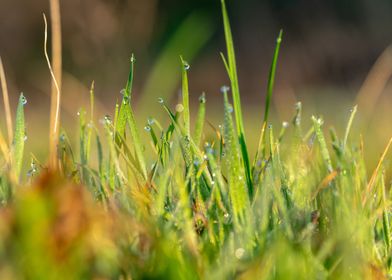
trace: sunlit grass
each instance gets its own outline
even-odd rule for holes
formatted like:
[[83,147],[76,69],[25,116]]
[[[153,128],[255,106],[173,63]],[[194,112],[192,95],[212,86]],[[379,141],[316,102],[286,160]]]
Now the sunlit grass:
[[[0,199],[2,206],[0,225],[0,279],[88,279],[92,278],[113,279],[234,279],[379,279],[386,278],[391,272],[390,188],[386,181],[388,168],[386,160],[391,141],[386,146],[373,172],[368,175],[362,138],[351,133],[358,107],[347,113],[345,130],[336,132],[333,127],[326,135],[323,117],[313,116],[304,122],[301,103],[294,104],[291,122],[273,123],[269,116],[282,31],[278,37],[272,60],[264,110],[264,118],[260,117],[261,134],[258,146],[251,148],[245,137],[246,118],[243,118],[233,41],[225,6],[222,0],[223,19],[227,45],[227,59],[222,56],[232,86],[221,86],[222,125],[206,121],[206,111],[211,110],[204,94],[200,96],[198,109],[191,107],[188,79],[192,79],[186,57],[178,57],[178,67],[182,80],[182,100],[173,109],[163,97],[156,101],[166,117],[161,119],[149,118],[146,124],[136,122],[132,86],[137,64],[133,54],[130,60],[130,70],[122,95],[111,116],[105,115],[96,123],[94,116],[95,106],[94,83],[91,87],[89,110],[79,110],[79,131],[67,133],[78,136],[78,145],[72,145],[65,130],[60,131],[54,165],[41,163],[33,156],[24,155],[26,98],[21,94],[17,107],[12,143],[8,143],[0,133],[0,148],[1,152]],[[20,170],[23,162],[32,162],[27,176]],[[252,131],[252,138],[258,137],[259,131]]]

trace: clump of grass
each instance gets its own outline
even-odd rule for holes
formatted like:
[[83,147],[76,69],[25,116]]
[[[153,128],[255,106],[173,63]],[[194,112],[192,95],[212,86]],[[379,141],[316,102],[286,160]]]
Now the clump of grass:
[[[214,137],[205,138],[206,96],[202,94],[193,131],[190,115],[188,80],[189,66],[181,56],[180,62],[182,78],[182,103],[173,110],[162,98],[158,101],[167,115],[166,120],[150,119],[144,129],[150,139],[150,143],[143,142],[139,125],[134,116],[132,84],[136,62],[133,54],[130,61],[130,70],[121,102],[117,104],[112,117],[105,115],[98,124],[94,118],[94,83],[90,92],[90,112],[79,110],[79,148],[72,147],[64,130],[59,135],[55,160],[59,164],[41,164],[33,157],[27,181],[21,171],[23,159],[25,98],[21,94],[17,108],[12,143],[7,143],[0,133],[0,148],[4,167],[0,175],[0,198],[3,206],[0,223],[0,278],[69,279],[101,278],[120,279],[158,278],[165,279],[292,279],[349,279],[382,279],[391,274],[390,194],[385,179],[387,169],[386,158],[391,140],[369,180],[362,150],[364,144],[349,135],[356,111],[356,106],[348,117],[348,125],[341,140],[332,128],[330,140],[325,136],[322,117],[312,117],[311,128],[302,127],[302,105],[297,103],[292,123],[284,122],[281,128],[268,122],[269,111],[282,32],[279,34],[270,72],[260,141],[252,166],[244,133],[233,41],[225,5],[222,0],[223,19],[227,44],[227,60],[222,56],[232,86],[222,86],[223,124]],[[152,157],[146,157],[145,149],[151,149]]]

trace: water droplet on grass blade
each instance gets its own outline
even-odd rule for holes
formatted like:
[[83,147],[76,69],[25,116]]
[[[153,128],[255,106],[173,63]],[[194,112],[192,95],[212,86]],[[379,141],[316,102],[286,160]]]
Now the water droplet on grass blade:
[[184,106],[181,104],[177,104],[175,108],[176,111],[180,113],[181,112],[184,110]]
[[144,130],[148,132],[152,131],[151,130],[151,127],[147,125],[147,126],[144,127]]
[[156,100],[158,100],[158,103],[163,104],[164,103],[164,99],[160,97]]
[[230,89],[230,87],[225,85],[223,85],[220,89],[221,93],[227,93]]
[[22,105],[26,105],[27,104],[27,100],[26,97],[22,94],[24,93],[21,93],[20,99],[20,103],[21,101]]
[[147,122],[150,126],[154,124],[155,122],[156,121],[152,118],[148,118],[147,121]]
[[285,121],[282,123],[283,128],[288,128],[289,127],[289,123]]
[[183,66],[186,71],[188,71],[190,69],[190,65],[186,62],[183,62]]
[[63,142],[65,141],[65,135],[62,133],[61,132],[59,139],[62,143]]
[[104,124],[111,124],[112,122],[111,117],[109,115],[105,115],[103,121]]
[[129,103],[129,97],[128,96],[124,96],[123,99],[123,104],[125,105]]
[[199,102],[204,104],[205,102],[206,104],[206,99],[204,94],[199,97]]
[[123,95],[126,93],[126,89],[124,88],[120,90],[120,94]]

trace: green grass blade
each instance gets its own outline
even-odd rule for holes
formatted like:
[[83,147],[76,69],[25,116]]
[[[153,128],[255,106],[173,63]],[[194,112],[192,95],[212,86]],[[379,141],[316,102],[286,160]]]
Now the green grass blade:
[[189,92],[188,79],[187,72],[190,68],[189,64],[180,57],[181,58],[182,72],[182,100],[183,106],[184,108],[182,113],[183,117],[184,125],[186,136],[190,137],[190,120],[189,99]]
[[265,102],[264,118],[260,136],[258,148],[257,153],[255,158],[255,162],[260,159],[258,156],[262,154],[263,146],[264,144],[265,146],[265,131],[268,120],[270,109],[270,107],[273,91],[275,79],[277,65],[280,47],[282,39],[282,35],[283,31],[281,29],[278,36],[276,40],[276,46],[274,52],[273,59],[270,68],[268,80],[267,91]]
[[13,144],[12,149],[12,168],[17,179],[19,179],[22,167],[25,142],[26,138],[25,131],[24,105],[28,102],[22,93],[19,98],[18,106],[17,106],[14,136]]
[[140,137],[139,131],[138,130],[133,112],[133,111],[129,106],[128,119],[128,125],[129,123],[131,138],[132,136],[133,145],[139,165],[141,171],[145,180],[147,180],[148,176],[147,175],[147,170],[143,153],[142,144]]
[[248,211],[250,206],[248,193],[246,190],[246,182],[244,176],[244,172],[239,151],[238,142],[235,135],[234,123],[233,121],[232,114],[233,108],[229,103],[227,89],[224,93],[224,109],[225,113],[224,122],[225,155],[225,160],[227,168],[227,172],[229,189],[229,193],[234,219],[237,226],[241,227],[241,224],[246,220]]
[[122,92],[123,96],[121,104],[119,110],[118,114],[118,118],[115,118],[116,132],[121,135],[120,136],[124,137],[126,128],[126,125],[130,108],[130,105],[129,107],[132,92],[133,76],[134,70],[135,58],[133,54],[132,55],[130,60],[131,64],[129,74],[126,86]]
[[248,152],[246,145],[246,141],[243,122],[238,79],[236,63],[234,47],[230,25],[226,7],[224,0],[221,0],[224,29],[225,37],[226,41],[227,53],[228,60],[226,64],[229,70],[228,74],[230,79],[232,90],[234,110],[236,122],[237,131],[243,159],[243,164],[245,169],[247,185],[248,185],[248,191],[251,197],[253,196],[253,186],[251,176],[250,164]]
[[199,146],[202,138],[203,133],[203,129],[205,120],[206,106],[206,99],[204,91],[201,96],[199,98],[199,108],[197,116],[196,121],[194,136],[194,141],[197,146]]
[[313,116],[312,117],[313,124],[314,126],[314,130],[316,134],[317,139],[320,145],[321,154],[324,161],[326,165],[328,171],[330,174],[333,170],[332,163],[329,153],[324,135],[322,131],[322,126],[323,122],[321,118],[317,118]]
[[269,75],[268,80],[267,93],[265,102],[264,123],[267,123],[270,109],[270,107],[273,91],[275,80],[276,71],[279,54],[283,31],[281,29],[278,36],[276,40],[276,46],[274,52],[272,63],[270,67]]

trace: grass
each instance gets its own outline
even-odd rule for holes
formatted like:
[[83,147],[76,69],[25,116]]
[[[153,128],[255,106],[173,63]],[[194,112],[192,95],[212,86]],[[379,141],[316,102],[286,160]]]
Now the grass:
[[[65,131],[59,130],[54,164],[42,164],[33,155],[27,177],[21,171],[22,162],[29,160],[23,152],[25,137],[24,113],[26,100],[21,94],[14,119],[7,119],[7,125],[14,120],[13,142],[8,142],[0,133],[0,146],[2,167],[0,178],[0,201],[2,205],[0,224],[0,278],[5,279],[233,279],[387,279],[391,273],[390,186],[386,183],[388,167],[386,159],[392,139],[387,145],[375,169],[369,179],[362,140],[350,134],[357,107],[347,117],[347,125],[341,139],[333,128],[326,137],[322,118],[313,116],[309,128],[302,123],[302,105],[296,105],[291,123],[273,124],[268,119],[282,31],[279,35],[270,70],[260,142],[252,164],[245,137],[233,42],[225,5],[222,0],[223,19],[227,45],[227,59],[222,55],[232,87],[222,86],[223,125],[215,129],[215,136],[206,137],[206,127],[216,127],[205,119],[208,105],[205,94],[201,95],[196,120],[192,124],[188,84],[189,65],[181,56],[179,62],[182,80],[182,102],[173,109],[161,98],[157,101],[168,117],[158,120],[151,118],[142,131],[134,116],[132,85],[136,61],[132,54],[129,74],[121,101],[114,110],[113,117],[105,116],[97,124],[94,117],[94,83],[91,87],[89,112],[79,110],[79,147],[72,147]],[[141,132],[150,136],[150,142],[143,142]],[[2,86],[7,84],[2,70]],[[147,158],[147,150],[154,155]],[[7,107],[8,96],[3,99]]]

